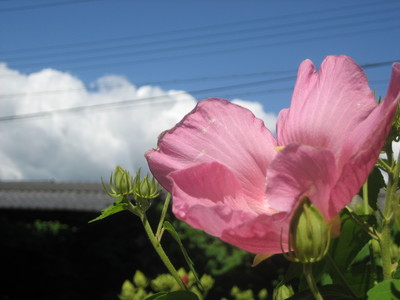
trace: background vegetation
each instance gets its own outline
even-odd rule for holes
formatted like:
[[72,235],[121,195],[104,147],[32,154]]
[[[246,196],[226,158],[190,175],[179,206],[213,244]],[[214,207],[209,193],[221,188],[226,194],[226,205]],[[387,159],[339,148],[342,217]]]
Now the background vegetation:
[[[154,278],[159,274],[167,272],[152,248],[141,226],[140,219],[127,212],[122,212],[101,221],[88,224],[88,221],[96,217],[98,213],[7,210],[0,210],[0,231],[2,239],[3,277],[0,287],[0,299],[118,299],[122,284],[127,279],[131,280],[136,270],[140,270],[150,278]],[[251,289],[256,293],[263,288],[268,288],[271,295],[273,281],[279,279],[285,270],[287,263],[281,256],[276,256],[254,268],[250,267],[253,259],[252,255],[213,238],[170,217],[181,237],[200,275],[204,273],[212,275],[216,282],[209,294],[209,299],[218,299],[224,296],[229,298],[229,292],[235,284],[242,290]],[[168,234],[163,239],[163,245],[177,268],[187,267],[176,243]],[[150,222],[155,226],[160,208],[156,206],[150,209],[148,213]]]

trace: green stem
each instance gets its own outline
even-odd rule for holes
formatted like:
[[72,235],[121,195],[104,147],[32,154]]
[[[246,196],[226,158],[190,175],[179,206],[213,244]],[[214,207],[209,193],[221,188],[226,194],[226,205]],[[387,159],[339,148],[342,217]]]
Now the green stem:
[[158,241],[162,241],[161,240],[163,229],[164,221],[166,214],[171,198],[171,194],[169,192],[166,197],[162,211],[157,229],[156,233],[155,235]]
[[390,172],[391,168],[392,167],[383,160],[384,159],[378,158],[377,165],[378,163],[378,167],[379,167],[385,171],[386,172]]
[[381,256],[382,265],[383,273],[383,279],[385,280],[392,279],[391,253],[390,249],[391,243],[391,229],[389,225],[388,226],[389,222],[384,222],[380,240]]
[[155,236],[151,227],[145,215],[144,214],[141,218],[143,225],[152,245],[159,256],[170,273],[174,278],[182,289],[188,291],[187,287],[183,282],[174,266],[172,264],[167,255],[163,249],[160,243]]
[[332,258],[329,253],[326,256],[326,258],[331,267],[334,271],[336,273],[337,277],[340,281],[342,284],[354,298],[357,298],[357,296],[351,288],[350,286],[344,277],[342,273]]
[[[396,192],[398,185],[399,176],[400,170],[400,153],[393,171],[388,173],[388,183],[385,201],[385,205],[383,215],[382,226],[382,230],[381,235],[379,241],[380,243],[381,253],[383,274],[384,280],[388,279],[392,279],[391,251],[392,238],[391,235],[391,229],[393,221],[393,208],[397,205],[396,200]],[[392,161],[393,152],[392,152],[391,148],[386,151],[389,158],[390,155]]]
[[312,264],[308,263],[303,263],[303,271],[310,289],[313,294],[315,299],[318,300],[323,300],[323,298],[319,291],[312,273]]
[[363,186],[363,211],[365,215],[368,215],[369,213],[369,207],[368,190],[368,179],[367,179]]

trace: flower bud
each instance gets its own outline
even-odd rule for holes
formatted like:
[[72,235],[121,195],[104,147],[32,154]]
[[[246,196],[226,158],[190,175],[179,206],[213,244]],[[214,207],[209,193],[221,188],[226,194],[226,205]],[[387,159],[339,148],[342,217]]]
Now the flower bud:
[[139,270],[137,270],[134,275],[133,280],[134,284],[138,287],[141,288],[145,288],[147,287],[149,283],[148,280],[144,274]]
[[140,174],[140,170],[139,170],[136,175],[133,182],[134,182],[134,188],[133,192],[135,196],[135,197],[148,199],[152,199],[156,198],[159,194],[160,187],[159,186],[156,182],[154,178],[150,179],[149,175],[147,174],[142,180]]
[[110,196],[116,198],[127,195],[132,193],[133,189],[133,182],[129,172],[119,166],[117,166],[115,170],[110,177],[110,181],[109,185],[111,191],[109,192],[106,187],[103,181],[102,180],[103,187],[106,193]]
[[328,250],[330,241],[330,229],[320,211],[312,204],[308,198],[304,198],[296,210],[291,221],[289,231],[289,250],[294,252],[286,254],[287,258],[290,260],[303,263],[312,263],[321,260],[326,254]]
[[150,179],[148,173],[142,180],[140,174],[140,169],[136,175],[133,181],[133,192],[135,200],[137,206],[142,212],[146,212],[150,205],[150,200],[155,198],[159,195],[160,191],[159,185],[154,178]]
[[294,295],[294,292],[291,286],[281,285],[273,290],[273,300],[284,300],[289,298]]

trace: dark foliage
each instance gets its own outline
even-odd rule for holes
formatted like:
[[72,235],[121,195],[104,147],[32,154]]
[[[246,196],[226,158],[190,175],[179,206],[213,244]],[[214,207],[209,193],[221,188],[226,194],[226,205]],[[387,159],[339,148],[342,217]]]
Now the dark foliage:
[[[39,299],[43,300],[74,299],[117,299],[124,279],[131,279],[136,270],[142,270],[148,276],[154,278],[158,274],[167,272],[153,250],[141,226],[140,220],[128,212],[122,212],[101,221],[88,224],[97,214],[77,212],[65,212],[1,210],[0,215],[0,231],[2,239],[1,251],[3,260],[0,290],[0,299]],[[286,263],[278,256],[254,268],[249,267],[253,256],[242,252],[197,230],[177,225],[177,230],[182,233],[182,239],[200,274],[205,273],[212,274],[216,281],[216,285],[209,299],[218,299],[222,296],[227,296],[231,287],[235,284],[243,289],[251,288],[256,291],[265,287],[271,288],[272,280],[283,273],[282,267]],[[167,235],[162,239],[165,249],[177,267],[186,267],[184,260],[174,240]],[[149,220],[156,226],[156,219],[150,215]],[[154,214],[158,213],[156,208]]]

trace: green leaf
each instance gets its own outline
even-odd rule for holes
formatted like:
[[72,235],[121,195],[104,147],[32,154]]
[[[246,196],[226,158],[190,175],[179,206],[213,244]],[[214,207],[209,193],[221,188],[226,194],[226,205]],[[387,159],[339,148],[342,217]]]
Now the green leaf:
[[155,294],[154,294],[145,298],[145,300],[159,300],[166,299],[165,296],[169,293],[165,292],[160,292]]
[[[342,224],[341,233],[339,237],[332,240],[332,245],[330,253],[332,257],[339,269],[343,271],[347,269],[360,251],[369,240],[370,236],[352,220],[350,216],[346,215],[342,215]],[[368,216],[367,218],[362,218],[370,224],[374,221],[372,216]]]
[[[368,203],[371,208],[376,211],[377,209],[377,203],[379,191],[386,186],[383,176],[379,168],[378,167],[374,167],[368,178]],[[364,196],[363,195],[362,187],[360,191],[360,196]]]
[[94,219],[88,222],[90,223],[103,219],[111,215],[121,211],[126,210],[128,209],[128,205],[125,201],[124,197],[120,197],[116,202],[106,208],[107,209],[102,210],[101,215]]
[[368,290],[372,287],[374,283],[376,278],[375,271],[374,267],[369,264],[362,263],[355,266],[351,266],[351,267],[348,271],[344,273],[344,277],[351,288],[357,295],[365,295]]
[[[358,299],[352,296],[345,293],[343,287],[339,285],[328,285],[320,287],[319,286],[319,290],[324,300],[354,300]],[[296,294],[288,299],[289,300],[313,300],[315,299],[311,291],[307,290]],[[382,300],[384,299],[379,299]]]
[[196,280],[198,286],[202,288],[202,285],[199,278],[197,273],[195,270],[193,261],[190,258],[178,234],[170,222],[166,221],[164,223],[164,227],[171,235],[177,242],[182,252],[186,262],[193,273]]
[[196,294],[193,293],[188,291],[176,291],[172,292],[161,292],[150,296],[144,299],[147,300],[199,300],[199,299]]
[[368,291],[367,296],[368,296],[368,300],[381,300],[386,299],[384,300],[400,299],[400,280],[398,279],[394,279],[390,280],[386,280],[378,284],[374,287]]

